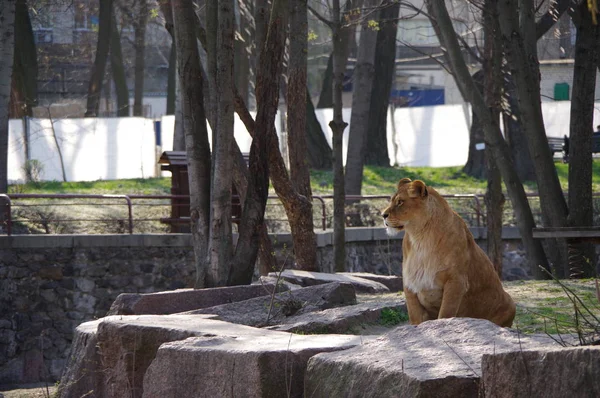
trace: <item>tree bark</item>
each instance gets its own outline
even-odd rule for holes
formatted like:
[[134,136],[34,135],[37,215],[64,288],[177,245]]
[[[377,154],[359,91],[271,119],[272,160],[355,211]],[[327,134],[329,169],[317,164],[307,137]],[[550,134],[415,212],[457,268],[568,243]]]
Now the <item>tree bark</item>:
[[[495,123],[498,124],[500,119],[503,81],[502,68],[503,55],[498,23],[497,6],[497,0],[486,0],[484,8],[484,46],[482,71],[483,79],[483,93],[485,102]],[[487,147],[484,152],[485,156],[485,173],[487,177],[487,190],[485,198],[487,217],[487,249],[488,255],[499,277],[502,278],[502,267],[503,251],[502,230],[503,224],[502,219],[505,200],[502,190],[502,178],[499,170],[493,161],[493,155]]]
[[[569,214],[568,218],[569,226],[576,226],[580,227],[593,225],[592,170],[592,138],[594,115],[594,99],[595,95],[596,67],[598,60],[599,33],[597,25],[594,25],[586,3],[582,3],[578,8],[580,22],[577,26],[577,36],[575,46],[575,53],[570,121],[569,188],[568,192]],[[569,277],[594,277],[596,260],[594,246],[590,244],[569,244]]]
[[15,8],[15,20],[14,27],[15,35],[19,39],[14,41],[14,49],[11,102],[9,110],[10,118],[21,118],[27,116],[32,116],[32,108],[37,105],[38,96],[37,89],[38,72],[37,55],[33,32],[27,4],[26,0],[17,0]]
[[111,35],[110,52],[111,70],[116,90],[117,104],[117,116],[122,117],[127,117],[130,115],[129,108],[129,91],[127,85],[122,53],[120,36],[114,12],[111,17]]
[[[374,63],[377,38],[377,32],[368,26],[368,20],[364,20],[361,27],[357,59],[353,76],[353,88],[352,107],[345,173],[345,195],[361,195],[365,153],[369,124],[369,115],[371,103],[371,96],[374,83],[375,71]],[[368,10],[377,5],[377,0],[365,0],[365,6]],[[374,12],[368,18],[378,19],[378,13]]]
[[236,86],[240,95],[243,99],[245,103],[248,103],[250,82],[250,58],[252,50],[250,46],[252,39],[250,32],[250,25],[253,18],[250,12],[248,4],[243,1],[238,2],[240,19],[235,42],[235,60],[234,65],[235,71],[234,73]]
[[211,224],[209,248],[210,256],[210,266],[207,281],[208,286],[225,286],[228,282],[233,251],[231,216],[232,218],[231,197],[233,159],[230,155],[233,139],[234,119],[233,99],[234,27],[234,5],[233,0],[219,0],[218,5],[217,66],[216,84],[218,88],[217,96],[218,100],[217,109],[217,134],[213,134],[212,151],[213,156],[211,198]]
[[99,10],[99,19],[98,36],[96,54],[90,77],[88,89],[87,103],[85,117],[97,117],[99,112],[99,104],[102,85],[109,53],[110,40],[111,34],[111,21],[113,10],[113,0],[100,1]]
[[[464,173],[475,178],[481,179],[486,177],[486,170],[487,172],[485,151],[480,148],[477,148],[477,144],[481,144],[484,143],[484,133],[482,125],[473,108],[471,111],[472,117],[469,138],[469,149],[467,162],[463,168]],[[480,70],[471,76],[478,90],[483,94],[484,92],[484,71]]]
[[539,265],[548,270],[548,264],[540,241],[532,238],[532,229],[535,225],[531,211],[523,186],[516,175],[508,147],[502,136],[498,123],[494,119],[486,105],[484,100],[472,79],[461,52],[451,20],[444,2],[437,0],[426,0],[427,9],[432,17],[432,23],[442,46],[446,51],[447,58],[455,77],[456,82],[464,98],[471,103],[484,127],[486,145],[490,150],[494,163],[499,169],[512,202],[523,243],[528,255],[528,259],[535,276],[543,279],[546,275],[535,266]]
[[182,90],[183,118],[188,166],[188,174],[190,193],[190,208],[191,230],[194,248],[195,258],[196,277],[195,288],[201,288],[206,286],[206,277],[208,265],[208,252],[211,158],[204,106],[203,89],[199,53],[196,38],[196,17],[192,3],[186,0],[172,0],[172,7],[177,54],[178,74]]
[[[7,177],[8,139],[8,111],[10,99],[11,81],[13,63],[14,45],[15,36],[14,32],[15,12],[15,0],[8,0],[0,2],[0,36],[0,193],[7,193],[8,186]],[[6,210],[4,201],[1,201],[2,211],[0,211],[0,217],[4,219]]]
[[175,115],[176,109],[176,97],[177,93],[176,76],[176,61],[177,57],[176,52],[176,47],[173,39],[171,47],[169,59],[168,72],[167,88],[166,111],[166,115]]
[[334,270],[337,272],[344,272],[346,259],[345,248],[345,188],[343,158],[343,133],[348,124],[343,120],[342,109],[342,92],[345,64],[343,41],[341,30],[342,25],[339,0],[334,0],[332,10],[333,21],[332,26],[333,58],[333,119],[329,124],[332,131],[332,137],[333,149],[332,153],[334,188],[334,218],[333,222]]
[[145,50],[146,44],[145,42],[146,28],[148,20],[149,12],[147,0],[139,0],[138,18],[135,25],[134,41],[135,43],[135,62],[134,69],[135,73],[134,84],[134,95],[133,116],[144,116],[143,111],[144,76],[145,66]]
[[[242,222],[240,226],[240,237],[236,250],[236,259],[232,268],[233,274],[231,280],[231,284],[251,283],[264,216],[268,194],[270,159],[264,154],[272,151],[277,136],[274,123],[276,114],[279,95],[279,80],[285,44],[288,6],[287,0],[274,0],[268,32],[260,59],[256,86],[257,112],[256,128],[253,137],[250,155],[250,172],[247,196],[244,205]],[[252,256],[252,261],[248,262],[248,255]]]
[[372,92],[367,135],[368,139],[365,157],[365,164],[376,166],[390,167],[390,161],[387,143],[387,115],[391,90],[394,85],[395,73],[396,40],[398,25],[397,19],[399,14],[400,2],[388,2],[380,12],[380,29],[377,33],[377,40],[375,52],[375,77]]

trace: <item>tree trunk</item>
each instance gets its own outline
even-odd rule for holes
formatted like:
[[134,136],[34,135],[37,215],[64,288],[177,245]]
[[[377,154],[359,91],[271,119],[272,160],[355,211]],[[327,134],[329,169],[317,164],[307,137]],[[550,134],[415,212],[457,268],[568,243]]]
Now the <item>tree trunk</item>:
[[320,170],[330,170],[332,167],[332,156],[331,149],[328,143],[321,126],[316,116],[315,110],[308,88],[306,88],[306,112],[307,124],[306,128],[307,142],[307,150],[308,162],[311,169]]
[[522,182],[529,181],[537,181],[535,171],[525,135],[521,121],[522,117],[518,101],[518,95],[513,76],[505,70],[504,73],[504,82],[508,106],[506,110],[503,114],[503,118],[505,130],[505,135],[514,160],[517,174]]
[[390,94],[395,81],[395,68],[396,40],[398,25],[397,19],[399,14],[400,2],[389,2],[380,12],[380,29],[377,33],[377,40],[375,52],[375,70],[374,75],[378,78],[374,79],[372,92],[367,135],[368,139],[365,157],[365,164],[376,166],[390,167],[390,161],[387,143],[387,118]]
[[[8,186],[7,177],[8,139],[8,126],[9,128],[8,109],[10,100],[11,80],[12,72],[15,34],[14,30],[15,14],[15,0],[7,0],[0,2],[0,36],[0,193],[7,193]],[[3,222],[5,215],[5,202],[0,202],[1,207],[0,216]]]
[[[464,173],[475,178],[481,179],[486,177],[486,170],[487,172],[485,151],[481,148],[478,149],[478,144],[484,143],[484,133],[482,125],[473,108],[471,111],[472,117],[469,139],[469,149],[467,162],[463,168]],[[481,70],[472,75],[473,81],[482,94],[484,93],[484,71]]]
[[[353,88],[352,107],[345,174],[345,195],[361,195],[365,153],[369,124],[369,114],[371,103],[371,96],[375,74],[374,73],[375,50],[377,41],[377,32],[368,26],[369,21],[365,20],[361,27],[357,59],[353,76]],[[377,0],[365,0],[365,7],[369,10],[377,5]],[[368,17],[377,20],[378,16],[375,11]]]
[[120,35],[114,13],[111,17],[111,32],[110,55],[112,75],[116,90],[117,104],[117,116],[122,117],[127,117],[130,115],[129,110],[129,91],[127,85],[121,46]]
[[[324,77],[321,91],[316,109],[329,108],[333,108],[333,99],[334,93],[333,88],[335,84],[334,81],[334,50],[330,55]],[[345,75],[347,61],[352,47],[355,47],[351,44],[355,41],[355,36],[357,23],[345,21],[345,23],[340,22],[340,38],[339,44],[341,55],[338,56],[343,60],[342,71]],[[349,0],[345,3],[344,14],[351,18],[356,17],[350,11],[361,8],[364,0]],[[336,21],[334,13],[332,11],[332,18],[334,22]],[[341,18],[340,11],[337,15]]]
[[[251,283],[253,272],[268,194],[269,178],[269,158],[263,154],[273,151],[273,143],[276,143],[275,119],[279,94],[279,79],[281,72],[285,42],[287,4],[287,0],[274,0],[266,42],[262,48],[262,53],[259,58],[261,63],[258,69],[256,92],[257,106],[257,119],[250,154],[250,175],[248,187],[248,192],[244,205],[242,222],[240,226],[240,237],[236,250],[236,259],[232,268],[233,274],[231,280],[231,284]],[[248,255],[252,256],[249,263]]]
[[149,12],[147,0],[139,0],[138,18],[136,22],[134,38],[135,44],[135,64],[134,69],[135,73],[134,84],[134,95],[133,116],[144,116],[143,111],[144,78],[145,66],[145,42],[146,28],[148,21]]
[[38,94],[37,89],[38,72],[37,55],[33,32],[26,0],[17,0],[15,8],[15,22],[14,26],[15,36],[20,39],[14,41],[14,50],[11,103],[9,110],[10,118],[22,118],[26,116],[32,116],[32,108],[37,105]]
[[113,10],[112,11],[113,0],[107,0],[105,1],[100,1],[99,10],[99,17],[98,36],[96,54],[90,77],[88,89],[87,103],[85,117],[97,117],[99,112],[99,105],[102,86],[105,72],[106,64],[108,59],[111,33],[111,21]]
[[176,61],[177,57],[176,52],[176,48],[174,40],[173,41],[171,47],[169,59],[168,72],[167,88],[166,111],[166,115],[175,115],[176,109],[176,97],[177,93],[176,76],[176,67],[177,69]]
[[188,174],[190,193],[190,210],[191,228],[195,257],[196,279],[195,288],[201,288],[206,286],[206,278],[208,263],[208,247],[209,225],[211,158],[204,106],[202,79],[198,78],[201,74],[200,60],[196,37],[196,22],[195,11],[191,2],[184,0],[172,0],[172,9],[173,15],[179,79],[182,89],[183,119],[188,167]]
[[[308,39],[307,0],[291,0],[289,28],[289,50],[287,96],[286,101],[288,110],[307,109],[307,63]],[[307,198],[311,204],[310,212],[312,213],[312,194],[310,184],[310,175],[307,160],[307,112],[298,112],[292,111],[287,113],[287,122],[290,174],[292,185],[296,191]]]
[[[580,19],[577,29],[573,78],[573,92],[571,104],[570,129],[569,183],[568,197],[569,207],[569,226],[585,227],[593,225],[592,170],[592,138],[594,115],[594,99],[595,95],[596,67],[598,60],[599,33],[597,25],[594,25],[586,3],[582,3],[578,8]],[[596,262],[595,247],[590,244],[569,244],[569,257],[570,277],[590,277],[595,276],[595,266]]]
[[[522,116],[520,120],[524,128],[537,179],[541,206],[544,222],[547,226],[556,227],[563,227],[567,225],[567,205],[559,181],[552,154],[548,146],[541,109],[539,64],[536,52],[536,46],[537,38],[535,34],[534,5],[531,0],[523,1],[518,4],[513,0],[501,0],[498,5],[500,26],[505,47],[505,51],[511,73],[514,78],[518,97],[519,108]],[[556,266],[567,262],[564,256],[549,252],[551,256],[551,262]],[[554,241],[550,247],[559,247],[562,243]]]
[[[500,119],[503,81],[502,68],[503,55],[502,50],[502,43],[499,33],[497,10],[497,0],[486,0],[484,8],[484,56],[482,68],[483,81],[482,88],[485,102],[496,125],[498,125]],[[487,177],[487,191],[485,197],[487,216],[487,252],[499,277],[502,278],[502,267],[503,251],[502,232],[503,222],[502,218],[505,199],[502,190],[502,181],[500,171],[493,161],[493,155],[487,147],[484,152],[485,156],[485,173]],[[473,115],[474,120],[477,115]]]
[[207,109],[210,120],[215,121],[211,124],[212,136],[212,142],[215,142],[215,134],[218,130],[218,118],[216,118],[218,106],[218,89],[216,84],[217,68],[218,12],[218,0],[205,0],[206,51],[207,55],[206,68],[206,72],[208,83],[208,95],[210,99]]
[[334,218],[333,222],[334,270],[337,272],[344,272],[346,269],[345,264],[346,260],[345,249],[345,188],[343,158],[343,133],[348,124],[343,120],[342,109],[342,92],[345,64],[343,41],[341,30],[342,20],[341,20],[339,0],[334,0],[332,16],[333,18],[332,31],[333,53],[333,119],[329,124],[332,131],[333,152],[332,153],[334,188]]
[[491,153],[493,162],[499,169],[512,202],[523,243],[528,255],[528,259],[535,276],[542,278],[546,276],[541,270],[537,269],[536,264],[549,269],[546,257],[540,241],[532,238],[532,229],[535,225],[531,211],[523,186],[516,175],[508,147],[502,136],[498,123],[494,119],[484,100],[471,77],[461,52],[455,32],[445,4],[434,0],[426,0],[427,9],[432,17],[432,23],[441,44],[445,48],[450,67],[454,74],[456,82],[464,98],[471,103],[484,127],[485,142]]
[[234,45],[234,5],[233,0],[219,0],[218,5],[217,66],[216,84],[218,88],[217,121],[217,132],[213,134],[212,151],[213,156],[211,198],[211,224],[209,248],[210,254],[210,266],[207,281],[208,286],[225,286],[228,282],[233,251],[231,218],[232,214],[231,205],[232,193],[231,195],[233,161],[230,153],[234,135],[233,81]]
[[243,99],[245,103],[248,103],[250,82],[250,62],[251,50],[250,45],[252,38],[249,31],[250,21],[252,20],[252,16],[249,12],[248,4],[244,2],[239,2],[239,16],[240,14],[239,25],[237,31],[240,32],[236,35],[235,48],[235,60],[234,65],[235,71],[234,73],[236,84],[239,94]]

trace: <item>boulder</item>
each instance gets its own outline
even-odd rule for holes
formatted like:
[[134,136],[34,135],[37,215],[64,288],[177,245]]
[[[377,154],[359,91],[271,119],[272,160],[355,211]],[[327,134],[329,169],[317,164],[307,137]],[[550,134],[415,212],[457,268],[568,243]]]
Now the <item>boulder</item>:
[[[352,284],[355,288],[357,292],[366,293],[387,293],[391,291],[383,284],[375,281],[362,278],[348,274],[335,274],[295,270],[284,270],[281,274],[281,278],[291,283],[303,286],[310,286],[329,283],[333,282],[348,283]],[[278,273],[273,272],[268,274],[268,276],[277,277]]]
[[286,333],[263,331],[265,335],[258,338],[249,338],[242,336],[237,338],[225,337],[195,337],[180,341],[163,344],[158,351],[144,378],[143,398],[170,398],[193,397],[197,398],[234,397],[302,397],[304,389],[304,375],[308,359],[318,353],[345,349],[361,344],[360,338],[355,336],[327,335],[294,335]]
[[[253,298],[272,294],[275,284],[252,285],[199,289],[181,289],[147,294],[127,293],[120,294],[113,303],[107,315],[172,314],[229,303],[241,301]],[[287,286],[278,286],[278,291],[287,291]]]
[[398,276],[392,275],[381,275],[365,272],[353,272],[349,273],[345,272],[335,274],[338,275],[356,277],[373,281],[380,283],[384,285],[392,292],[398,292],[403,290],[402,278]]
[[328,309],[321,311],[310,313],[288,318],[281,324],[269,327],[269,329],[299,333],[348,333],[357,334],[366,329],[371,333],[371,329],[369,326],[381,324],[382,318],[382,311],[387,309],[406,316],[406,322],[408,318],[406,306],[404,299],[382,301],[363,303],[345,307]]
[[275,276],[266,276],[264,275],[259,277],[257,281],[256,281],[251,284],[263,284],[284,285],[288,287],[288,290],[295,290],[303,287],[297,284],[291,283],[282,278],[279,279]]
[[401,326],[375,340],[340,353],[327,353],[317,354],[309,360],[305,380],[305,396],[310,397],[451,397],[478,397],[482,355],[486,354],[556,347],[556,343],[546,335],[522,335],[513,330],[501,328],[486,320],[463,318],[452,318],[425,322],[417,326]]
[[80,324],[75,330],[69,357],[69,362],[62,375],[58,389],[58,396],[67,398],[70,397],[88,397],[92,398],[104,396],[103,388],[104,382],[104,376],[102,371],[100,358],[98,352],[97,328],[101,320],[96,320]]
[[512,397],[516,398],[538,396],[546,398],[571,397],[600,397],[600,391],[600,346],[585,346],[549,350],[531,351],[519,351],[497,354],[487,354],[482,357],[482,376],[485,397],[491,398],[502,397]]
[[346,283],[329,283],[276,294],[273,301],[270,296],[264,296],[236,303],[226,304],[204,309],[186,312],[190,314],[212,314],[217,315],[219,319],[229,322],[251,326],[261,327],[281,323],[288,317],[335,307],[351,305],[356,303],[356,293],[353,285]]

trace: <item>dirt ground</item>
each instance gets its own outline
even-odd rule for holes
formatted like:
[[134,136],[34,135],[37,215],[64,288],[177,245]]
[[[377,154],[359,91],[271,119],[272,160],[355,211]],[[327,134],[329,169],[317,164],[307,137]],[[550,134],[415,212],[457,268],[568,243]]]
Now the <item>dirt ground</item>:
[[0,385],[0,398],[49,398],[53,397],[56,392],[57,388],[54,384],[38,383],[33,384],[29,384],[16,386],[4,386]]

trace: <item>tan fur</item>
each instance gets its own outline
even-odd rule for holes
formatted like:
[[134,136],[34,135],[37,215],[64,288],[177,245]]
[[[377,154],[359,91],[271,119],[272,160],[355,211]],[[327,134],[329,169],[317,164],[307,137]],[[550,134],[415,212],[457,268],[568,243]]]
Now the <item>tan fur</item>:
[[487,319],[501,326],[511,327],[515,314],[515,304],[510,296],[505,292],[489,258],[475,242],[471,233],[462,218],[451,209],[446,200],[420,180],[414,182],[406,178],[399,181],[397,193],[393,197],[389,206],[382,212],[388,232],[392,234],[404,230],[402,276],[410,323],[415,325],[427,320],[454,317],[466,317]]

